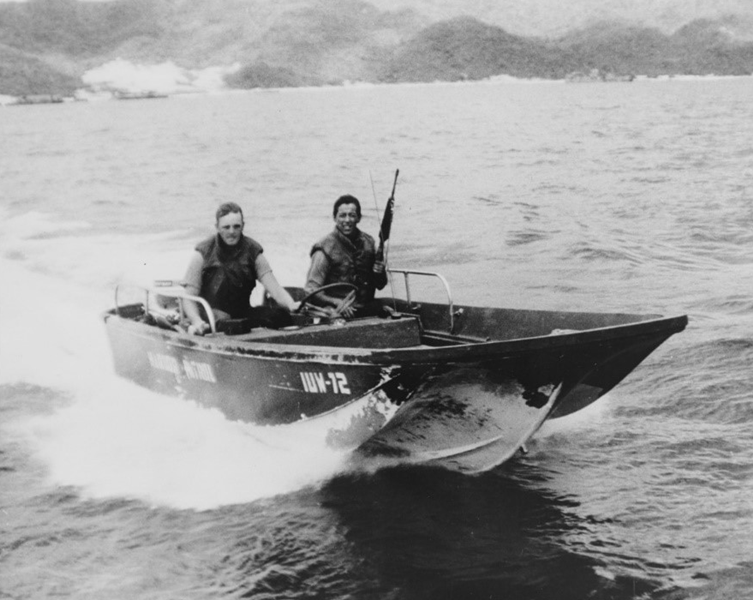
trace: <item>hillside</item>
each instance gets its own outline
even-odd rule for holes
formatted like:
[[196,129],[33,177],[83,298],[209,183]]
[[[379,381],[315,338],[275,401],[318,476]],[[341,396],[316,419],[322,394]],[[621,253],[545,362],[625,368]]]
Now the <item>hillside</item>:
[[505,74],[517,77],[540,77],[549,78],[564,77],[567,68],[556,68],[559,63],[565,65],[567,61],[559,58],[556,46],[536,40],[512,35],[497,27],[488,25],[470,17],[459,17],[454,19],[429,26],[413,38],[400,46],[382,70],[380,76],[381,80],[390,82],[478,80],[501,74]]
[[738,42],[724,31],[723,23],[708,20],[692,22],[669,36],[656,29],[609,22],[596,24],[554,40],[546,40],[514,36],[497,27],[487,25],[468,17],[460,17],[428,27],[398,49],[381,74],[381,81],[419,81],[481,79],[501,74],[527,78],[564,78],[572,72],[588,72],[594,69],[617,76],[642,75],[748,75],[753,73],[753,43]]
[[433,22],[445,21],[462,16],[472,16],[487,24],[499,27],[512,34],[527,37],[558,38],[572,31],[584,28],[599,22],[611,21],[628,22],[634,26],[654,28],[668,35],[686,24],[698,20],[717,20],[733,15],[743,23],[737,34],[745,41],[753,41],[753,2],[746,0],[573,0],[566,1],[558,0],[455,0],[370,0],[372,4],[381,10],[394,11],[409,7]]
[[669,36],[657,29],[607,23],[601,23],[563,37],[558,42],[559,47],[568,53],[575,63],[601,69],[610,72],[640,74],[651,76],[684,74],[689,75],[750,75],[753,71],[753,42],[740,42],[724,30],[724,21],[699,20],[686,25]]
[[43,61],[16,50],[0,46],[0,94],[19,96],[34,94],[57,94],[67,96],[72,95],[76,89],[81,87],[81,78],[66,73],[49,65]]
[[[695,74],[740,75],[753,73],[753,8],[746,9],[734,0],[717,0],[718,9],[739,7],[743,16],[717,15],[680,23],[679,7],[663,15],[664,23],[673,14],[678,26],[674,30],[622,21],[593,21],[558,36],[521,35],[486,20],[463,15],[435,22],[426,2],[416,2],[417,11],[395,0],[116,0],[109,2],[87,2],[76,0],[32,0],[22,3],[0,3],[0,94],[69,93],[83,86],[82,75],[116,58],[147,66],[170,61],[184,70],[239,65],[226,80],[229,86],[244,88],[336,84],[348,81],[401,82],[474,80],[502,74],[528,78],[562,78],[575,71],[599,70],[619,75],[638,74],[654,75]],[[467,8],[496,18],[522,3],[479,0],[468,2]],[[549,7],[548,0],[533,0],[528,7]],[[602,15],[603,7],[588,14]],[[665,7],[675,6],[668,0],[663,1]],[[602,6],[617,6],[608,0]],[[443,6],[442,0],[430,6]]]

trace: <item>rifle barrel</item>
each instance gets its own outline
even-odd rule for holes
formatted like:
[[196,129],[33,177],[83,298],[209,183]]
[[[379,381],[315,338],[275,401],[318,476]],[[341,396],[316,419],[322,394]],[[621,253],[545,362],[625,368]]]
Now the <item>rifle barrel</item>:
[[389,238],[393,219],[395,198],[394,198],[397,181],[399,173],[399,168],[396,171],[391,195],[387,202],[380,227],[379,234],[379,246],[377,252],[377,259],[382,261],[384,253],[384,245]]

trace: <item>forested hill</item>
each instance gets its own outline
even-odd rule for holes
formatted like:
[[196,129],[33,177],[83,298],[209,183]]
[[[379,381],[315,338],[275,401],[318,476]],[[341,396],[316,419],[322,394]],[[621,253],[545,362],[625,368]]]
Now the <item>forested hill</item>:
[[450,81],[504,75],[529,78],[562,78],[575,71],[588,72],[594,69],[617,75],[740,75],[753,73],[753,20],[746,15],[691,21],[672,31],[616,21],[601,21],[554,38],[516,36],[499,27],[470,16],[435,22],[412,9],[384,10],[362,0],[116,0],[109,2],[86,2],[75,0],[32,0],[20,3],[0,3],[0,94],[15,95],[40,93],[67,95],[84,86],[81,77],[87,71],[119,57],[141,65],[171,61],[182,68],[199,69],[215,66],[242,65],[227,81],[233,87],[272,87],[333,84],[358,81],[373,82]]

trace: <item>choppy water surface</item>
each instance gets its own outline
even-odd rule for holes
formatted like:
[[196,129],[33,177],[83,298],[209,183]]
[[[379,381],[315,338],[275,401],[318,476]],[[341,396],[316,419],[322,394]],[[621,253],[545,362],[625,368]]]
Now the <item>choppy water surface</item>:
[[[492,83],[299,90],[177,97],[162,100],[12,107],[0,111],[0,274],[0,596],[11,598],[350,598],[721,599],[753,597],[753,257],[753,122],[752,79],[639,82],[630,84]],[[365,203],[364,230],[377,229],[375,199],[383,207],[396,168],[401,169],[390,263],[443,272],[462,303],[536,308],[689,314],[691,325],[660,348],[614,391],[582,413],[545,425],[524,456],[481,476],[467,477],[437,469],[400,467],[365,473],[348,472],[345,457],[272,430],[228,422],[218,413],[146,391],[114,377],[99,313],[109,306],[116,281],[181,276],[194,243],[210,231],[217,202],[234,199],[246,208],[249,232],[263,244],[280,280],[301,285],[311,243],[331,228],[330,205],[341,193],[354,193]]]

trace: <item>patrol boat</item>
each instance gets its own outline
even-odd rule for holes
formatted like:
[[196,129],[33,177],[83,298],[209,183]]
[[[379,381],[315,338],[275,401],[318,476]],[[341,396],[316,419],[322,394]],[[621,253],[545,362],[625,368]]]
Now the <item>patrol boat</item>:
[[[439,273],[389,268],[391,280],[402,280],[402,298],[380,297],[385,316],[351,319],[315,317],[304,312],[296,316],[294,325],[285,329],[247,328],[235,322],[221,331],[204,299],[187,295],[183,288],[171,282],[159,282],[138,288],[136,297],[125,303],[125,286],[116,287],[114,308],[103,314],[117,374],[156,392],[182,397],[221,411],[229,420],[272,426],[293,437],[316,431],[324,443],[370,461],[431,464],[470,473],[488,470],[516,455],[547,419],[559,418],[583,409],[613,388],[663,342],[686,327],[688,317],[528,310],[455,305],[447,282]],[[200,303],[210,317],[211,332],[203,337],[187,334],[183,304],[186,299]],[[440,282],[447,296],[444,303],[419,302],[411,297],[411,282],[418,277],[430,277]],[[294,298],[311,304],[301,289],[287,288]]]

